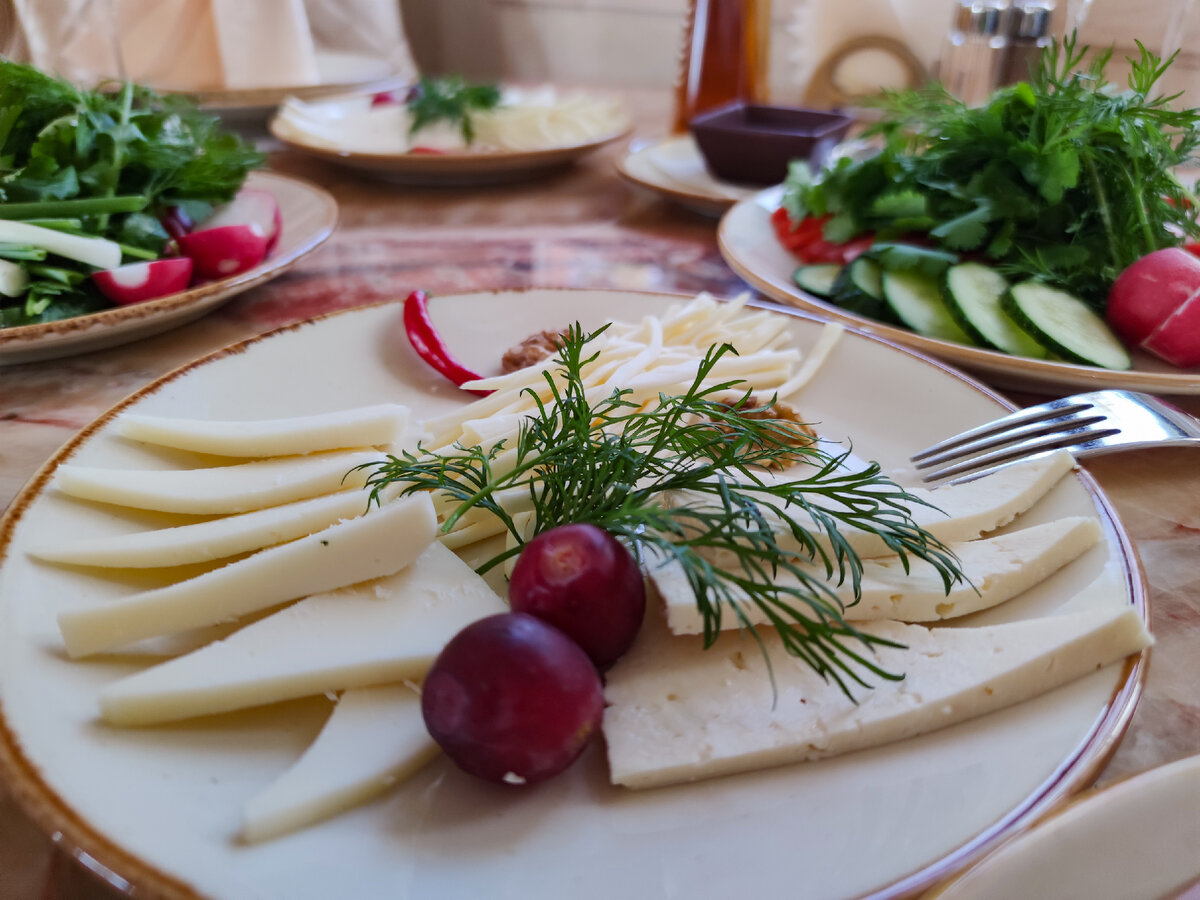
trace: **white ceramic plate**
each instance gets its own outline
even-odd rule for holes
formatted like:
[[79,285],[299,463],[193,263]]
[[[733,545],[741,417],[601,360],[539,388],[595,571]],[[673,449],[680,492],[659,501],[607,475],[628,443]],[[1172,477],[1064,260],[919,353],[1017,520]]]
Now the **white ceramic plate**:
[[635,184],[701,214],[719,217],[736,202],[755,193],[757,189],[740,186],[718,180],[709,173],[694,139],[689,135],[680,135],[644,144],[633,149],[616,163],[618,174]]
[[[367,152],[332,148],[277,114],[268,124],[269,132],[285,145],[336,164],[367,173],[386,180],[403,184],[457,186],[514,182],[528,179],[565,166],[629,133],[631,126],[625,125],[589,141],[551,146],[534,150],[510,151],[461,151],[432,154],[391,152]],[[326,103],[361,102],[361,97],[327,98]]]
[[741,277],[769,297],[824,316],[840,320],[934,356],[985,377],[990,383],[1019,389],[1064,394],[1083,389],[1117,388],[1163,394],[1200,395],[1200,369],[1180,370],[1146,353],[1134,351],[1134,368],[1127,371],[1114,371],[1089,366],[1020,357],[927,337],[847,311],[799,289],[790,278],[799,263],[776,239],[768,217],[779,205],[783,188],[775,186],[739,202],[724,215],[719,230],[719,247],[726,261]]
[[1156,900],[1170,896],[1200,879],[1200,757],[1191,757],[1146,772],[1081,798],[1037,827],[1013,839],[928,900],[1006,900],[1019,897],[1085,898],[1089,900]]
[[58,358],[110,347],[158,334],[197,319],[239,293],[274,278],[328,238],[337,223],[337,204],[327,192],[306,182],[270,172],[251,172],[246,184],[270,191],[280,204],[283,228],[279,241],[269,258],[251,270],[173,295],[134,305],[117,307],[58,321],[0,329],[0,366]]
[[[1107,668],[1031,702],[932,735],[845,757],[641,793],[613,788],[598,744],[564,775],[526,792],[476,781],[440,759],[382,799],[315,827],[257,847],[234,843],[241,806],[294,760],[316,733],[330,707],[324,698],[170,726],[119,731],[97,722],[97,690],[139,664],[127,656],[83,663],[64,659],[55,619],[61,608],[133,590],[86,572],[34,563],[23,551],[35,541],[129,530],[140,526],[112,509],[69,501],[49,486],[58,463],[169,467],[171,460],[114,436],[111,421],[122,410],[231,419],[286,416],[400,399],[425,416],[461,405],[463,396],[416,360],[402,336],[400,306],[387,305],[331,315],[235,346],[164,377],[88,427],[43,467],[0,521],[0,768],[20,800],[43,827],[137,888],[174,897],[267,898],[479,898],[523,900],[769,897],[843,898],[863,894],[904,895],[946,876],[1096,777],[1127,724],[1140,690],[1144,660]],[[901,468],[910,452],[952,431],[990,419],[1006,408],[994,394],[934,362],[871,338],[848,334],[803,396],[802,406],[828,437],[852,437],[856,453]],[[495,372],[501,351],[531,332],[578,317],[589,328],[612,318],[631,320],[676,298],[629,292],[535,290],[442,297],[431,309],[437,326],[466,365]],[[1105,534],[1100,545],[1024,597],[989,612],[981,622],[1049,615],[1086,587],[1088,604],[1134,604],[1144,612],[1144,583],[1129,542],[1088,475],[1066,478],[1023,522],[1078,514],[1099,516]],[[798,315],[792,322],[797,347],[811,347],[822,326]]]

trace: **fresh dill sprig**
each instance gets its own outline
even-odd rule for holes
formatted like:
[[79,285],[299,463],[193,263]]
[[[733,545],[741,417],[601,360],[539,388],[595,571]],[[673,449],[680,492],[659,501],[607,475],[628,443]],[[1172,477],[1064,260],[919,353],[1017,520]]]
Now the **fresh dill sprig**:
[[[833,455],[802,435],[795,423],[769,416],[739,380],[705,385],[720,357],[736,351],[730,345],[714,346],[702,358],[691,386],[679,395],[660,395],[655,404],[634,403],[626,389],[591,399],[580,372],[597,357],[584,355],[588,343],[600,333],[585,336],[577,324],[565,334],[553,369],[544,373],[549,400],[529,390],[535,406],[510,449],[503,441],[491,447],[455,445],[451,452],[427,453],[422,447],[364,466],[373,503],[396,486],[402,494],[433,490],[454,503],[441,529],[448,533],[468,510],[483,509],[498,517],[517,543],[479,566],[482,574],[518,552],[528,538],[506,508],[506,499],[526,490],[535,515],[535,534],[566,523],[590,523],[606,530],[637,551],[648,568],[675,562],[686,576],[703,618],[705,647],[716,642],[724,615],[731,614],[753,631],[747,605],[757,606],[778,632],[786,649],[850,695],[849,681],[867,687],[864,672],[889,680],[900,677],[879,667],[868,655],[872,645],[896,645],[852,627],[827,579],[851,583],[858,598],[863,562],[842,535],[843,527],[876,533],[908,568],[912,557],[934,564],[947,589],[964,577],[951,550],[912,521],[910,507],[924,502],[882,475],[878,463],[856,472],[843,466],[848,453]],[[788,480],[770,475],[762,466],[807,462],[801,476]]]

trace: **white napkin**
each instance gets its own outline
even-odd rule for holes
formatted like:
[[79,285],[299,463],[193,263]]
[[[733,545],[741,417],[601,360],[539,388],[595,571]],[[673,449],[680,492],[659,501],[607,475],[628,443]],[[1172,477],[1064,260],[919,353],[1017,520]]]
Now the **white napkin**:
[[411,77],[415,70],[394,0],[13,0],[32,64],[87,85],[111,78],[127,78],[159,88],[196,91],[301,86],[369,80],[397,74]]

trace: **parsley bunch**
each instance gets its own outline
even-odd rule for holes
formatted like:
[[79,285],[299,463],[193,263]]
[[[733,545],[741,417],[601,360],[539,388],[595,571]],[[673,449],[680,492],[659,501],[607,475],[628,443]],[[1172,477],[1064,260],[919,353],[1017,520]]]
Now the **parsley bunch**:
[[1173,168],[1189,161],[1200,142],[1200,110],[1172,108],[1177,96],[1156,95],[1154,87],[1170,64],[1141,46],[1124,92],[1105,83],[1104,72],[1111,50],[1082,66],[1087,49],[1071,38],[1047,49],[1029,81],[999,89],[984,106],[968,107],[937,84],[921,90],[887,93],[877,103],[885,117],[867,132],[882,139],[882,152],[861,162],[843,158],[815,180],[804,166],[792,166],[784,201],[791,217],[831,214],[824,236],[839,242],[871,230],[886,238],[923,233],[949,251],[983,254],[1009,276],[1040,278],[1101,307],[1110,284],[1123,269],[1142,255],[1200,234],[1190,194],[1171,173]]
[[[588,337],[575,325],[562,340],[556,372],[545,372],[549,402],[528,391],[536,406],[517,435],[514,460],[503,441],[493,447],[463,446],[433,455],[419,448],[360,467],[369,471],[367,486],[375,503],[393,485],[406,494],[433,490],[454,503],[441,529],[447,532],[469,510],[483,508],[501,520],[517,544],[480,566],[483,573],[519,552],[527,538],[506,510],[502,497],[526,489],[534,512],[536,534],[562,524],[585,522],[599,526],[640,551],[647,566],[672,562],[683,569],[703,618],[705,646],[717,641],[726,614],[752,629],[745,607],[757,606],[778,632],[786,649],[850,695],[849,681],[866,686],[866,674],[895,679],[870,658],[871,646],[891,643],[856,629],[843,618],[841,605],[825,578],[850,583],[858,596],[863,563],[839,529],[862,529],[879,535],[907,566],[913,557],[935,566],[947,590],[964,577],[954,554],[912,520],[911,506],[923,502],[881,474],[878,463],[853,473],[843,468],[844,456],[831,455],[813,442],[797,447],[795,423],[763,416],[747,392],[731,403],[729,394],[746,390],[740,381],[704,384],[720,357],[735,350],[729,345],[714,346],[703,356],[691,387],[679,395],[662,395],[650,407],[635,403],[623,389],[591,401],[581,371],[592,359],[584,357]],[[792,480],[765,479],[761,467],[799,460],[807,463]],[[819,561],[826,577],[817,577],[801,558]],[[682,505],[667,501],[682,494],[689,500]]]
[[[126,83],[114,91],[89,91],[26,66],[0,59],[0,218],[21,220],[82,235],[117,241],[128,259],[155,259],[169,239],[158,218],[168,207],[183,206],[192,220],[203,219],[214,205],[229,201],[241,186],[249,170],[262,164],[265,157],[235,135],[222,131],[218,117],[198,111],[193,102],[181,96],[166,96]],[[54,259],[30,259],[29,248],[0,245],[0,258],[23,262],[32,278],[27,294],[0,307],[0,327],[58,319],[109,306],[88,284],[88,267]]]
[[418,85],[411,91],[406,103],[412,117],[409,135],[416,134],[420,129],[434,122],[443,120],[459,125],[464,140],[468,145],[474,141],[474,129],[471,117],[472,111],[484,111],[494,109],[500,104],[501,94],[496,85],[469,85],[459,75],[438,78],[422,77]]

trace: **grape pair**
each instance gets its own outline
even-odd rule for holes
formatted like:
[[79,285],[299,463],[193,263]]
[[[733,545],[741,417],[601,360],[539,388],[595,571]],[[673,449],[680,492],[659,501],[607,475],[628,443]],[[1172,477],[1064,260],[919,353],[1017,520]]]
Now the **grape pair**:
[[551,529],[530,541],[519,556],[511,579],[509,597],[513,612],[488,617],[465,628],[448,643],[425,678],[421,706],[430,735],[462,769],[489,780],[519,784],[537,782],[563,771],[576,759],[600,725],[605,700],[599,671],[611,665],[631,645],[644,616],[645,592],[641,572],[629,551],[610,534],[592,525],[574,524]]

